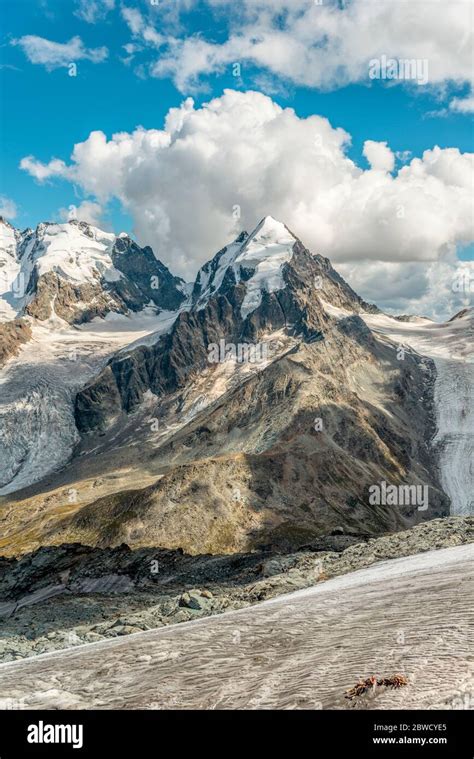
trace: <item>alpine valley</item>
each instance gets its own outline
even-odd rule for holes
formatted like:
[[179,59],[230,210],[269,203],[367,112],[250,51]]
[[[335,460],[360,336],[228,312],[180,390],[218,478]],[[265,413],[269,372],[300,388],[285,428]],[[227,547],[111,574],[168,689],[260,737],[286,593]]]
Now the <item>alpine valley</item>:
[[[243,231],[202,266],[192,285],[173,275],[150,247],[142,248],[126,234],[112,235],[84,222],[44,223],[22,232],[0,221],[0,553],[0,613],[6,630],[0,654],[7,660],[174,623],[242,606],[387,559],[439,548],[450,549],[473,540],[473,308],[466,308],[441,325],[421,316],[388,316],[358,296],[323,256],[311,251],[282,223],[267,215],[250,234]],[[410,498],[373,500],[373,486],[405,493],[427,493],[422,505]]]

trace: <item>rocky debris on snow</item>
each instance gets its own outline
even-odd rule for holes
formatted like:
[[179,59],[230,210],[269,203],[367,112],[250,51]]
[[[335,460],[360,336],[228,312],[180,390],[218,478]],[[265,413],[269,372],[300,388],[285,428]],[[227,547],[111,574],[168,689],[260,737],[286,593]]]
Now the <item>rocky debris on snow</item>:
[[197,589],[193,589],[184,593],[183,593],[179,600],[179,606],[200,611],[209,608],[209,599],[212,598],[212,594],[208,595],[209,592],[203,591],[203,592]]
[[289,554],[276,554],[266,551],[224,556],[189,556],[180,551],[157,549],[132,550],[126,545],[113,549],[101,549],[78,545],[47,547],[17,559],[0,557],[0,660],[9,661],[69,647],[135,633],[241,608],[351,572],[381,561],[474,542],[474,517],[450,517],[421,524],[409,530],[346,545],[348,535],[328,537]]

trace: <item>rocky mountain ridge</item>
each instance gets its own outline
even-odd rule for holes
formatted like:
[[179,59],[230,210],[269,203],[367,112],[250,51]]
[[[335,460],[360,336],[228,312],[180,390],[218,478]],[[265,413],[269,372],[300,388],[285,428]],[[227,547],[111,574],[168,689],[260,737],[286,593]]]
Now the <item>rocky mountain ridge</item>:
[[[449,513],[449,500],[441,487],[439,469],[432,443],[436,430],[434,399],[436,371],[433,361],[407,346],[401,356],[398,345],[369,326],[385,316],[358,297],[324,257],[311,253],[284,224],[266,216],[250,235],[242,233],[199,271],[190,299],[136,341],[125,343],[82,371],[80,354],[72,365],[75,380],[55,395],[61,406],[60,448],[42,481],[37,476],[48,449],[48,414],[39,413],[37,424],[42,457],[35,452],[39,442],[29,442],[28,430],[5,475],[5,494],[14,492],[16,481],[29,487],[4,499],[2,551],[9,553],[32,551],[39,545],[75,542],[106,547],[126,543],[135,548],[153,545],[195,553],[229,553],[267,547],[284,550],[326,535],[339,526],[355,534],[378,534]],[[419,509],[417,503],[371,504],[369,489],[380,481],[429,489],[429,509]],[[110,324],[121,328],[131,318],[119,316],[76,325],[56,334],[59,347],[66,338],[85,346]],[[150,272],[144,251],[128,244],[112,256],[131,277],[133,255],[139,256],[147,278]],[[28,348],[22,348],[21,359],[6,366],[13,398],[19,384],[12,379],[28,359]],[[258,361],[239,360],[239,346],[261,349]],[[12,434],[18,435],[19,402],[13,400],[9,407]],[[44,410],[49,386],[40,391],[38,404]],[[209,360],[216,346],[226,348],[217,360]]]
[[[332,306],[349,309],[355,316],[358,311],[377,312],[377,307],[364,303],[333,269],[328,259],[312,255],[284,225],[270,217],[265,217],[250,236],[243,232],[235,242],[219,251],[198,273],[192,295],[192,306],[179,314],[170,331],[152,346],[142,347],[113,359],[101,375],[76,398],[76,423],[81,432],[103,427],[121,411],[131,412],[148,390],[159,397],[184,387],[188,380],[209,365],[209,346],[220,342],[256,344],[270,334],[283,330],[288,336],[299,337],[309,343],[323,339],[328,316],[318,293],[322,293]],[[369,336],[369,332],[361,320],[356,318],[357,329]]]

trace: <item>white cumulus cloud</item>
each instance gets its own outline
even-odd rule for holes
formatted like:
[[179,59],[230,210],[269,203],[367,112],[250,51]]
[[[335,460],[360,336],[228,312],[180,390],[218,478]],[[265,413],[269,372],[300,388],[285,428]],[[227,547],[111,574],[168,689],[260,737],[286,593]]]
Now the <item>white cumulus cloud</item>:
[[388,146],[386,142],[378,142],[371,140],[366,140],[363,149],[363,154],[367,159],[370,164],[372,169],[377,170],[387,171],[389,172],[393,170],[395,161],[395,156]]
[[20,163],[38,182],[59,177],[73,182],[102,205],[116,197],[133,219],[138,242],[152,245],[157,256],[178,273],[191,280],[199,266],[242,228],[249,230],[267,213],[285,222],[313,251],[327,255],[336,263],[364,262],[360,271],[376,265],[383,281],[388,264],[405,267],[400,276],[410,294],[417,291],[420,296],[429,288],[428,267],[474,239],[472,197],[474,154],[462,153],[456,148],[432,147],[394,172],[394,156],[387,143],[367,141],[363,149],[371,167],[365,170],[347,156],[351,135],[317,114],[302,119],[290,108],[284,109],[262,93],[229,91],[198,108],[189,97],[179,108],[169,109],[163,129],[143,129],[115,134],[109,139],[100,131],[92,132],[85,141],[74,146],[70,163],[54,158],[46,165],[29,156]]
[[[242,0],[237,4],[232,0],[208,0],[201,6],[215,13],[223,30],[218,40],[202,31],[193,33],[186,29],[184,17],[181,33],[167,35],[167,47],[150,66],[150,74],[159,77],[171,76],[179,89],[186,94],[206,86],[206,77],[227,70],[236,62],[241,62],[245,76],[252,76],[246,71],[247,63],[293,84],[327,89],[338,87],[354,82],[369,82],[369,61],[384,58],[400,62],[402,71],[424,67],[423,83],[439,90],[445,85],[473,85],[472,54],[474,29],[472,23],[472,0],[422,0],[402,2],[398,0],[353,0],[346,2],[327,0],[320,4],[312,0]],[[153,24],[163,23],[169,11],[169,2],[163,0],[156,6],[148,24],[136,8],[127,9],[129,26],[135,35],[150,35]],[[178,10],[189,10],[191,2],[174,2]],[[399,83],[399,79],[392,80],[388,84]]]
[[101,229],[105,229],[103,216],[104,210],[100,204],[96,202],[88,200],[83,200],[77,207],[75,204],[71,204],[66,208],[61,208],[59,212],[60,219],[63,221],[69,221],[74,219],[78,221],[83,221]]
[[438,261],[430,263],[412,262],[399,263],[364,260],[353,263],[337,265],[338,270],[350,283],[353,288],[369,302],[376,303],[386,311],[397,314],[410,313],[428,317],[440,321],[446,320],[466,306],[473,306],[474,280],[474,261],[458,261],[452,251]]
[[104,47],[89,49],[85,47],[83,41],[79,36],[75,36],[65,43],[59,43],[34,35],[26,35],[12,41],[12,44],[20,47],[23,51],[31,63],[43,65],[49,70],[62,67],[66,67],[72,63],[81,60],[88,60],[94,63],[102,63],[108,56],[108,49]]
[[0,216],[1,216],[7,219],[13,219],[17,216],[18,210],[15,202],[11,199],[5,196],[0,196]]
[[43,182],[54,177],[62,177],[67,178],[69,173],[72,177],[72,173],[67,167],[64,161],[57,159],[52,159],[48,164],[44,164],[30,155],[23,158],[20,163],[20,168],[26,171],[35,179],[40,182]]

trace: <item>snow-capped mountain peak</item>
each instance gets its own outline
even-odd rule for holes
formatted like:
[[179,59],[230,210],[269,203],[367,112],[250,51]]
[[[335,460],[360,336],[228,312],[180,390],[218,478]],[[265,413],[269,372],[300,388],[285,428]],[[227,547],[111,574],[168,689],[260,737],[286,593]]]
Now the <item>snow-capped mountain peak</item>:
[[282,274],[283,265],[291,260],[297,238],[292,235],[284,224],[269,216],[265,216],[250,234],[244,232],[239,235],[234,242],[219,251],[214,258],[203,266],[198,274],[194,291],[194,299],[198,308],[203,308],[210,299],[230,277],[234,284],[245,282],[246,293],[241,309],[243,319],[260,305],[263,291],[272,292],[282,289],[285,285]]
[[267,215],[243,244],[234,262],[234,271],[236,266],[246,269],[253,269],[253,274],[246,282],[246,293],[241,310],[243,318],[260,306],[262,298],[262,291],[273,292],[280,290],[285,286],[282,274],[283,265],[289,262],[293,254],[293,248],[297,240],[282,223]]
[[288,230],[287,226],[270,215],[267,215],[260,221],[242,246],[243,249],[249,247],[252,243],[266,247],[272,244],[276,244],[295,243],[298,239]]
[[17,240],[20,233],[10,224],[7,220],[0,216],[0,249],[9,248],[13,245],[14,246]]
[[34,232],[30,229],[20,232],[7,223],[0,223],[0,321],[9,321],[19,316],[28,315],[44,321],[54,314],[71,323],[88,321],[96,316],[104,316],[110,312],[126,313],[130,310],[137,311],[152,303],[159,309],[171,310],[178,307],[185,298],[182,288],[182,280],[173,276],[155,256],[150,248],[140,248],[125,232],[117,236],[82,221],[72,220],[65,223],[41,222]]

